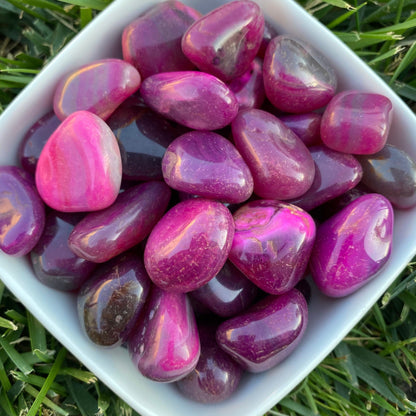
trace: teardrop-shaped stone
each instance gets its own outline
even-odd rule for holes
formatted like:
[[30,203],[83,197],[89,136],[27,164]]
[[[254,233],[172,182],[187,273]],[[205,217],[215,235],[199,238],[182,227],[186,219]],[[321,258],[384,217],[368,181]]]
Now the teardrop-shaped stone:
[[134,364],[145,377],[161,382],[173,382],[185,376],[193,370],[197,364],[200,354],[200,342],[194,314],[186,294],[167,292],[153,285],[144,313],[140,317],[130,337],[128,345],[131,358]]
[[172,188],[184,192],[201,196],[207,198],[232,203],[240,203],[248,199],[253,191],[253,179],[250,171],[242,157],[232,143],[220,135],[214,132],[192,131],[175,139],[168,147],[162,161],[162,170],[165,181]]
[[308,320],[308,312],[306,300],[298,290],[294,289],[282,295],[276,296],[270,295],[253,306],[246,312],[222,323],[218,328],[216,336],[218,344],[240,364],[247,371],[255,373],[265,371],[275,366],[289,356],[299,343],[305,332]]
[[187,30],[182,39],[182,49],[185,55],[202,71],[212,74],[225,81],[229,81],[234,78],[243,74],[248,68],[258,52],[263,38],[264,26],[264,18],[260,8],[257,4],[251,1],[234,1],[225,4],[213,10],[198,20]]
[[367,194],[356,199],[343,209],[318,227],[315,243],[311,256],[309,267],[314,280],[319,289],[325,294],[332,297],[341,297],[353,293],[374,277],[390,257],[393,233],[393,211],[390,203],[384,196],[377,194]]
[[114,202],[120,189],[122,170],[120,151],[115,137],[111,130],[104,121],[97,116],[87,111],[80,111],[72,114],[64,120],[48,140],[40,156],[36,171],[36,183],[39,193],[46,204],[57,210],[65,212],[74,212],[93,211],[106,208]]

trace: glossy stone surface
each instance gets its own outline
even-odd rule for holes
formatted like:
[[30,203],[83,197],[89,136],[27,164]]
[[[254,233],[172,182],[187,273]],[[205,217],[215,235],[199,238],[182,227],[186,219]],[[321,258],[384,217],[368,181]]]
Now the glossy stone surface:
[[140,90],[142,96],[146,104],[161,115],[195,130],[215,130],[223,128],[234,119],[238,111],[238,103],[234,95],[228,87],[216,77],[206,73],[194,71],[183,71],[181,72],[167,72],[154,75],[144,80]]
[[123,104],[114,112],[106,122],[112,130],[118,141],[121,155],[123,176],[123,180],[144,181],[159,180],[163,179],[161,164],[162,158],[168,146],[175,138],[184,133],[184,128],[176,126],[170,121],[144,106]]
[[200,131],[191,131],[175,139],[168,147],[162,161],[162,170],[165,181],[171,188],[181,191],[211,199],[232,203],[239,203],[248,199],[253,191],[253,178],[248,167],[240,154],[232,143],[217,133]]
[[36,167],[40,154],[46,142],[59,125],[62,122],[56,116],[54,112],[50,111],[43,116],[30,127],[20,144],[18,154],[21,167],[26,171],[35,176]]
[[204,285],[194,291],[190,292],[190,296],[199,303],[206,307],[215,314],[222,317],[229,317],[234,316],[242,312],[250,306],[255,300],[260,292],[256,286],[230,262],[228,260],[218,274]]
[[45,207],[37,191],[32,177],[24,170],[15,166],[0,166],[0,250],[9,255],[16,256],[22,256],[28,254],[37,243],[42,234],[45,223]]
[[163,182],[154,181],[140,184],[132,187],[119,194],[115,202],[108,208],[89,214],[75,226],[68,239],[69,248],[78,256],[97,263],[102,263],[129,249],[138,244],[148,236],[155,225],[163,215],[166,210],[170,200],[171,192],[168,186]]
[[271,294],[282,294],[293,288],[304,275],[315,239],[315,223],[309,214],[296,206],[278,201],[266,200],[259,200],[247,203],[234,213],[235,233],[230,253],[229,259],[243,274],[264,291]]
[[252,61],[249,69],[245,73],[238,77],[233,79],[228,85],[230,89],[234,94],[239,104],[239,109],[252,108],[260,108],[264,102],[265,94],[263,80],[262,61],[257,58]]
[[96,264],[79,257],[74,254],[68,247],[68,238],[74,227],[83,217],[83,214],[73,213],[63,213],[56,211],[51,211],[47,213],[44,231],[38,243],[30,253],[31,260],[36,277],[45,285],[61,291],[77,291],[81,286],[90,276],[96,267]]
[[358,156],[358,159],[363,169],[363,174],[362,183],[375,192],[384,195],[396,208],[403,209],[407,209],[416,205],[416,163],[409,155],[402,150],[390,144],[386,144],[383,149],[375,154],[366,156]]
[[299,343],[307,327],[308,315],[307,304],[302,294],[295,289],[279,296],[270,295],[250,308],[247,312],[223,322],[218,328],[216,336],[219,346],[234,358],[245,370],[256,373],[268,370],[287,358]]
[[324,56],[312,46],[300,40],[288,35],[280,35],[270,41],[265,54],[263,67],[266,96],[274,106],[283,111],[291,113],[306,113],[325,106],[335,94],[337,83],[335,71]]
[[251,63],[256,56],[262,41],[264,29],[264,18],[260,8],[257,4],[251,1],[235,1],[221,5],[202,17],[190,26],[182,38],[182,49],[184,53],[201,71],[209,73],[225,81],[229,81],[241,75],[248,70]]
[[54,209],[65,212],[74,212],[93,211],[106,208],[114,202],[120,189],[122,170],[120,151],[115,137],[111,130],[102,119],[92,113],[84,111],[80,111],[72,114],[64,120],[49,139],[41,153],[36,170],[36,186],[44,202]]
[[381,150],[384,146],[387,140],[392,119],[393,110],[391,101],[383,95],[352,90],[348,90],[340,93],[335,96],[328,105],[323,114],[321,122],[321,139],[328,147],[341,152],[356,154],[372,154]]
[[320,137],[320,131],[321,115],[317,113],[307,113],[303,114],[292,114],[282,115],[278,117],[280,120],[298,136],[307,147],[319,144],[321,142]]
[[315,164],[309,151],[299,138],[275,116],[262,110],[251,109],[241,111],[232,123],[232,132],[235,145],[249,167],[254,179],[254,193],[263,199],[275,199],[284,200],[298,197],[306,192],[312,184],[315,172]]
[[234,232],[234,223],[230,211],[221,203],[201,198],[197,198],[178,203],[166,213],[153,229],[147,241],[144,254],[145,266],[150,277],[155,284],[164,289],[175,292],[188,292],[196,289],[206,283],[218,273],[224,265],[230,250]]
[[150,289],[151,283],[137,252],[127,252],[98,268],[91,278],[82,286],[77,299],[79,320],[83,329],[91,341],[98,345],[109,347],[114,347],[126,341],[144,305]]
[[300,197],[289,202],[309,211],[326,202],[329,200],[339,196],[356,186],[361,179],[362,175],[362,169],[360,163],[353,155],[339,152],[330,149],[323,145],[308,147],[315,162],[315,175],[313,183],[307,192]]
[[63,120],[72,113],[82,110],[90,111],[103,119],[107,119],[120,104],[133,93],[139,89],[141,81],[141,77],[138,71],[130,64],[120,59],[103,59],[85,65],[69,73],[61,79],[56,88],[53,99],[53,104],[55,113],[59,119]]
[[370,194],[359,197],[346,207],[318,227],[314,248],[311,255],[309,267],[314,280],[319,289],[325,294],[332,297],[342,297],[354,292],[374,277],[390,257],[393,233],[393,211],[390,203],[384,196],[377,194]]
[[183,53],[181,47],[181,40],[184,33],[194,21],[201,17],[200,13],[194,9],[185,5],[179,1],[166,1],[152,7],[142,15],[133,21],[124,29],[122,37],[122,43],[123,59],[135,66],[139,71],[143,78],[163,72],[191,70],[195,67],[186,57]]
[[129,340],[129,350],[133,363],[143,375],[153,380],[161,382],[171,382],[176,381],[190,373],[196,367],[200,354],[200,342],[194,314],[186,294],[167,292],[153,285],[144,313],[141,316]]
[[201,353],[196,368],[185,377],[177,382],[178,389],[187,397],[195,401],[203,403],[216,403],[224,400],[231,396],[238,386],[243,372],[242,368],[226,353],[216,344],[215,336],[216,326],[208,323],[198,324],[201,346]]

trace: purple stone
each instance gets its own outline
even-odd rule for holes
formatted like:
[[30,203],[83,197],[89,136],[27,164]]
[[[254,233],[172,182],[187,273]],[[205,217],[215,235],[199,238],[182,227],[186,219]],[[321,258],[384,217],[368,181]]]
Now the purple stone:
[[197,198],[181,202],[169,210],[153,229],[147,241],[144,254],[145,266],[152,281],[160,287],[166,290],[176,292],[187,292],[197,289],[213,278],[221,269],[224,265],[230,250],[234,232],[234,224],[232,216],[228,209],[221,203],[201,198]]
[[260,7],[252,1],[235,1],[225,4],[215,9],[198,20],[187,30],[182,39],[182,49],[184,53],[200,70],[211,74],[225,81],[230,81],[246,72],[257,53],[261,44],[264,30],[264,19]]
[[372,154],[381,150],[385,145],[389,132],[392,119],[393,110],[391,101],[385,96],[378,94],[350,90],[344,91],[336,95],[327,106],[321,120],[321,135],[322,141],[330,148],[342,152],[356,154]]
[[190,25],[196,20],[201,17],[200,13],[192,8],[183,4],[179,1],[166,1],[152,7],[145,13],[132,22],[124,29],[122,37],[122,44],[123,58],[138,69],[143,79],[155,74],[163,72],[180,71],[192,70],[194,66],[183,53],[181,47],[181,40],[183,35]]
[[151,284],[142,262],[136,252],[127,252],[98,268],[91,278],[82,287],[78,296],[78,312],[81,325],[91,341],[98,345],[109,347],[115,347],[126,341],[144,305],[150,289]]
[[85,218],[76,225],[69,238],[68,243],[71,250],[77,255],[88,260],[98,263],[104,262],[129,249],[138,244],[148,236],[167,208],[170,200],[171,191],[164,182],[148,182],[134,186],[119,194],[118,198],[111,206],[106,209],[88,214]]
[[191,297],[217,315],[223,317],[229,317],[234,316],[242,312],[250,306],[255,300],[260,292],[257,287],[230,262],[228,260],[218,274],[203,286],[190,293]]
[[129,339],[129,350],[133,363],[144,376],[153,380],[161,382],[171,382],[176,381],[190,373],[196,367],[200,354],[200,342],[194,314],[186,294],[180,293],[167,292],[157,287],[153,286],[144,312],[139,319]]
[[194,71],[185,71],[181,72],[169,72],[153,75],[143,81],[140,91],[146,104],[161,115],[195,130],[215,130],[223,128],[234,119],[238,111],[238,103],[234,95],[226,85],[216,77],[206,73]]
[[370,194],[359,197],[346,207],[318,227],[315,243],[311,256],[309,267],[314,280],[319,289],[328,296],[335,297],[342,297],[354,292],[374,277],[390,257],[393,233],[393,211],[390,203],[384,196],[377,194]]
[[326,202],[329,200],[341,195],[356,186],[361,179],[362,175],[362,169],[360,164],[356,158],[352,155],[335,151],[330,149],[323,145],[309,147],[312,156],[315,162],[315,175],[313,183],[307,192],[297,199],[287,201],[300,207],[305,210],[309,211]]
[[299,137],[306,146],[311,146],[319,144],[321,142],[320,137],[320,131],[321,115],[316,113],[308,113],[304,114],[294,114],[282,115],[278,118]]
[[264,59],[263,70],[266,95],[272,104],[280,110],[291,113],[306,113],[325,106],[335,94],[337,83],[335,71],[324,56],[307,43],[287,35],[280,35],[271,40],[267,48]]
[[269,200],[250,201],[234,213],[235,233],[229,256],[229,260],[255,284],[264,291],[271,294],[282,294],[293,288],[304,276],[315,238],[315,224],[311,216],[300,208],[290,204]]
[[96,264],[79,257],[74,254],[68,247],[68,238],[74,227],[83,217],[83,214],[63,213],[56,211],[51,211],[47,214],[44,231],[38,243],[31,252],[31,259],[36,277],[45,285],[61,291],[77,291],[81,286],[89,277],[96,268]]
[[27,132],[22,141],[19,148],[19,155],[18,155],[22,168],[30,174],[35,175],[36,167],[40,154],[48,139],[60,124],[61,120],[58,119],[53,111],[50,111],[33,124]]
[[255,373],[266,371],[279,363],[289,356],[299,343],[306,329],[308,318],[308,311],[306,301],[301,293],[295,289],[279,296],[270,295],[250,308],[247,312],[223,322],[217,329],[217,341],[220,347],[234,358],[245,370]]
[[240,203],[247,200],[253,192],[253,178],[248,167],[240,154],[231,142],[214,132],[192,131],[175,139],[168,147],[162,161],[163,176],[167,184],[174,189],[207,198],[232,203]]
[[141,81],[140,75],[134,67],[125,61],[118,59],[103,59],[85,65],[69,73],[61,79],[56,88],[53,100],[54,109],[55,113],[59,119],[63,120],[71,114],[77,111],[84,110],[89,111],[97,115],[105,121],[121,103],[132,94],[139,89]]
[[249,167],[254,179],[254,193],[263,199],[275,199],[284,200],[298,197],[306,192],[312,184],[315,172],[315,164],[309,151],[299,138],[275,116],[262,110],[252,109],[240,111],[232,123],[232,130],[235,146],[241,154]]
[[9,255],[16,256],[22,256],[27,254],[34,248],[41,236],[45,225],[45,207],[36,189],[32,176],[22,169],[15,166],[0,166],[0,250]]

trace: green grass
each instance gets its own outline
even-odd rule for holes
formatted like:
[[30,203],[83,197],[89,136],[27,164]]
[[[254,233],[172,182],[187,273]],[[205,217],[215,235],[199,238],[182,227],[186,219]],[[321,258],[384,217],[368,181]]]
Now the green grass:
[[[325,360],[291,393],[266,414],[276,415],[407,415],[416,414],[416,263],[410,263],[381,299]],[[51,336],[0,282],[0,414],[9,416],[28,415],[33,416],[60,415],[105,416],[138,415],[103,385]],[[416,101],[416,0],[348,0],[301,0],[298,2],[328,27],[363,59],[414,109]],[[0,113],[51,58],[58,53],[67,42],[109,4],[111,0],[0,0]]]

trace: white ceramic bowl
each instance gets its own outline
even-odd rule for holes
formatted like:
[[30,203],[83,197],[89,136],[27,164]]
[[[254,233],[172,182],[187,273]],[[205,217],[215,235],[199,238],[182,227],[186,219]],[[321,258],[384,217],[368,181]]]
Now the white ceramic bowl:
[[[244,376],[237,392],[227,401],[214,405],[202,405],[186,399],[176,389],[174,385],[156,383],[142,377],[133,366],[125,349],[101,349],[92,344],[83,334],[77,319],[74,296],[56,291],[42,285],[36,279],[27,258],[13,258],[0,253],[0,277],[7,286],[58,340],[117,394],[143,416],[180,416],[187,415],[212,416],[226,416],[238,414],[246,416],[257,416],[263,414],[287,394],[324,359],[378,299],[416,253],[416,239],[412,225],[416,223],[416,209],[396,212],[393,254],[380,275],[354,294],[342,299],[329,299],[315,292],[311,301],[309,326],[301,343],[291,356],[278,366],[262,374]],[[93,60],[106,57],[120,57],[121,34],[124,27],[137,16],[158,1],[154,0],[117,0],[103,12],[56,57],[17,98],[0,117],[0,165],[17,163],[17,149],[20,141],[29,127],[51,108],[53,90],[60,77],[68,71]],[[393,101],[394,115],[389,141],[408,152],[416,160],[416,142],[413,135],[416,130],[416,118],[406,105],[352,52],[326,29],[294,2],[290,0],[257,0],[267,19],[274,24],[280,33],[289,33],[308,41],[325,54],[337,71],[340,81],[339,90],[352,88],[385,94]],[[182,0],[187,4],[205,13],[225,2],[220,0]]]

